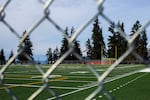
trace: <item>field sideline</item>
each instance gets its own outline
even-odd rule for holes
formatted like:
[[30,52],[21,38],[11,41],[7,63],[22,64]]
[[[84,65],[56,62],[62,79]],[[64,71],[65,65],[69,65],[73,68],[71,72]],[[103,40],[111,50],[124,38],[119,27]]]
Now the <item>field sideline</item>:
[[[64,100],[82,100],[84,99],[97,88],[97,80],[96,78],[86,66],[81,64],[68,64],[66,65],[60,65],[52,74],[49,78],[49,87],[53,90]],[[141,98],[144,98],[144,100],[149,100],[150,94],[150,92],[148,92],[148,88],[150,90],[148,86],[150,74],[144,72],[140,72],[138,71],[146,67],[143,65],[120,65],[105,79],[104,84],[105,90],[115,98],[118,100],[141,100]],[[5,73],[5,75],[4,84],[10,89],[17,95],[19,99],[24,100],[25,100],[39,88],[42,86],[42,77],[41,75],[35,67],[31,65],[25,66],[18,65],[14,66],[10,66],[10,67]],[[45,99],[47,100],[51,100],[55,99],[46,89],[35,99],[37,100],[41,100]],[[11,96],[6,93],[3,88],[4,87],[0,87],[0,95],[0,100],[4,100],[3,97],[6,100],[10,100]],[[93,67],[95,68],[95,70],[100,74],[101,74],[110,66],[108,65],[97,65]],[[101,93],[96,96],[93,100],[107,100],[105,93]],[[48,69],[50,65],[43,65],[44,72]],[[141,92],[138,96],[135,95]],[[127,95],[125,92],[128,92],[128,97]]]

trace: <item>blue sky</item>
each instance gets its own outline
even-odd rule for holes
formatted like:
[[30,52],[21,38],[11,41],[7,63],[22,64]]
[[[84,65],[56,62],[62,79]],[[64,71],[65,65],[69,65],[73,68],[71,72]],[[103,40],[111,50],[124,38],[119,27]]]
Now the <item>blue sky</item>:
[[[70,30],[72,26],[76,29],[84,22],[90,17],[92,17],[97,11],[97,6],[96,0],[54,0],[54,2],[50,8],[50,17],[64,29],[65,29],[67,25]],[[108,16],[111,20],[117,23],[119,21],[123,21],[125,25],[125,30],[127,34],[129,34],[132,26],[135,23],[136,19],[140,21],[142,25],[147,22],[150,18],[150,14],[149,12],[150,8],[149,3],[150,5],[150,0],[106,0],[104,4],[104,14]],[[27,30],[36,22],[43,16],[43,5],[36,0],[12,0],[10,4],[8,6],[5,12],[6,14],[5,20],[12,26],[13,26],[20,35],[26,30]],[[33,42],[33,53],[41,55],[41,54],[45,54],[49,47],[53,48],[59,47],[61,46],[62,34],[52,26],[52,24],[45,20],[31,35],[30,37],[32,42]],[[3,23],[0,23],[0,48],[4,48],[6,53],[9,53],[11,49],[15,52],[17,51],[18,41],[18,40],[9,30]],[[80,41],[82,50],[86,49],[85,48],[85,44],[88,38],[91,38],[92,30],[92,23],[79,35],[78,40]],[[108,30],[109,24],[101,17],[99,17],[100,25],[103,29],[103,35],[105,39],[106,43],[107,41],[108,35],[110,35],[110,33],[106,30]],[[147,34],[149,38],[150,36],[150,27],[148,28],[147,29]],[[0,5],[1,5],[7,0],[1,0]],[[150,37],[148,41],[150,44]]]

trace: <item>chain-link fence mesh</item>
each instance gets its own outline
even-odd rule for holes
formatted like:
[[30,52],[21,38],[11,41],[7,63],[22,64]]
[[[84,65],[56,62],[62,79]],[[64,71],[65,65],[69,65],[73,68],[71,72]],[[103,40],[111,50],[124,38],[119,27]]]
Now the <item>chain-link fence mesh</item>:
[[[46,20],[53,25],[56,29],[62,33],[64,37],[68,40],[69,44],[69,50],[58,59],[46,72],[42,69],[40,65],[38,65],[26,54],[24,54],[28,60],[30,60],[31,63],[35,64],[36,69],[41,73],[42,77],[42,86],[32,94],[31,95],[28,99],[31,100],[35,98],[43,92],[41,91],[48,90],[50,94],[54,96],[54,97],[59,100],[62,98],[54,92],[50,87],[49,82],[49,77],[56,68],[58,68],[61,63],[70,53],[72,53],[80,60],[84,59],[81,56],[75,52],[73,46],[73,42],[82,32],[87,26],[97,18],[97,16],[101,16],[104,20],[110,24],[114,23],[113,22],[109,17],[104,14],[104,8],[103,6],[104,0],[95,0],[96,3],[97,1],[97,6],[98,12],[90,18],[84,23],[75,31],[71,37],[69,37],[65,34],[64,29],[60,26],[50,17],[50,13],[49,9],[51,5],[53,5],[54,0],[48,0],[44,2],[43,0],[36,1],[42,3],[44,8],[43,9],[43,14],[42,18],[37,21],[34,25],[29,27],[29,31],[28,29],[25,34],[21,37],[15,29],[9,24],[5,18],[5,10],[13,0],[6,0],[6,2],[2,5],[0,7],[0,22],[10,30],[12,34],[14,34],[19,40],[19,46],[20,44],[22,48],[12,57],[9,60],[0,70],[0,86],[3,87],[6,92],[10,95],[11,95],[14,100],[18,100],[17,95],[20,95],[18,94],[14,94],[3,82],[3,81],[5,78],[4,74],[10,66],[13,61],[24,49],[24,43],[23,43],[27,36],[28,36],[39,26]],[[85,100],[90,100],[95,97],[98,93],[103,92],[105,90],[103,85],[104,81],[104,80],[127,56],[132,53],[136,58],[143,62],[144,62],[144,59],[138,54],[134,51],[134,43],[133,43],[136,38],[141,32],[142,31],[148,27],[150,23],[150,21],[147,21],[144,26],[137,31],[132,37],[133,38],[128,38],[124,32],[115,24],[116,31],[117,29],[121,35],[122,36],[127,40],[128,44],[128,50],[119,58],[102,74],[101,75],[94,69],[92,65],[88,64],[86,64],[86,65],[95,76],[97,79],[97,81],[95,85],[99,87],[96,88],[96,90],[92,91],[91,94],[86,96]],[[111,95],[107,92],[109,91],[105,91],[105,94],[109,100],[113,99]],[[148,65],[147,63],[144,64]]]

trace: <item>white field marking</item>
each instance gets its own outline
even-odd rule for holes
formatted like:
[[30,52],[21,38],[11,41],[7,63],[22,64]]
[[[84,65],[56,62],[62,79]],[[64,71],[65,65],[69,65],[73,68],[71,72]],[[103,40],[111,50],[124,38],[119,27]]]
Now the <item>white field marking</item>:
[[116,91],[116,89],[113,89],[113,91]]
[[[83,88],[77,89],[77,90],[66,93],[59,95],[59,97],[62,97],[73,94],[84,90],[92,88],[98,85],[96,82],[95,85]],[[51,100],[56,99],[56,97],[52,97],[47,99],[45,100]]]
[[[76,80],[57,80],[55,81],[63,82],[67,82],[80,83],[78,82],[83,83],[87,83],[96,82],[94,81],[88,81]],[[33,79],[29,78],[6,78],[4,79],[13,80],[34,80],[41,81],[41,79],[38,79],[34,78],[36,79],[32,78]]]
[[127,66],[124,66],[116,67],[121,69],[124,68],[122,69],[126,68],[129,68],[141,66],[142,65],[131,65]]
[[99,98],[102,98],[104,96],[100,95]]
[[120,88],[124,87],[122,86],[124,85],[120,85]]
[[[30,87],[39,88],[43,86],[36,85],[22,84],[4,84],[5,86],[9,86],[22,87]],[[50,86],[50,88],[59,89],[64,89],[71,90],[69,89],[74,90],[79,89],[81,88],[71,87],[62,87],[54,86]]]
[[131,80],[127,82],[122,85],[120,85],[120,87],[115,88],[111,90],[109,90],[109,93],[111,93],[120,89],[122,89],[120,88],[126,86],[131,83],[132,83],[137,80],[147,75],[149,73],[145,73],[145,74],[139,76],[134,78],[134,79]]
[[[95,82],[96,83],[88,87],[81,88],[77,90],[69,92],[59,95],[59,97],[62,97],[73,94],[81,91],[89,89],[97,86],[98,84],[99,83]],[[105,83],[111,82],[121,78],[129,76],[138,72],[138,71],[134,72],[131,72],[127,74],[118,76],[104,82]],[[52,97],[47,99],[45,100],[51,100],[56,99],[56,97]]]
[[41,74],[40,76],[34,76],[30,77],[33,79],[34,78],[42,78]]
[[122,85],[123,87],[127,85],[125,84]]
[[[135,74],[139,72],[139,70],[136,71],[132,72],[131,72],[121,75],[116,76],[111,78],[111,79],[105,81],[104,83],[108,83],[122,78]],[[81,88],[77,90],[66,93],[59,95],[59,97],[63,97],[68,95],[76,93],[81,91],[95,87],[98,85],[96,81],[94,85],[93,83],[93,86],[92,86]],[[56,99],[56,97],[52,97],[47,99],[45,100],[51,100]],[[135,67],[135,66],[134,65],[134,67]],[[94,78],[95,78],[95,77],[94,76]]]
[[112,93],[114,91],[110,90],[109,89],[109,93]]
[[96,69],[96,71],[100,71],[101,73],[101,71],[105,71],[105,69]]
[[121,87],[117,87],[118,91],[120,88]]
[[28,73],[30,71],[14,71],[10,72],[6,72],[7,74],[11,73],[9,74],[16,73]]
[[111,78],[105,80],[104,83],[108,83],[118,79],[122,78],[135,74],[139,72],[139,69],[138,71],[134,71],[132,72],[126,73],[122,75],[115,76]]
[[67,89],[76,90],[81,88],[71,87],[62,87],[54,86],[50,86],[50,88],[59,89]]
[[150,68],[145,68],[145,69],[138,71],[141,72],[150,72]]
[[95,84],[95,82],[91,82],[91,83],[81,85],[83,86],[78,86],[79,88],[83,88],[91,86]]
[[[68,78],[92,78],[93,79],[97,77],[92,76],[94,77],[90,76],[69,76],[67,75]],[[63,77],[62,75],[52,75],[48,78],[52,78]],[[39,75],[41,76],[34,76],[30,78],[41,78],[43,76]]]
[[5,86],[9,86],[22,87],[32,87],[39,88],[42,87],[38,85],[34,85],[24,84],[4,84]]
[[79,80],[81,81],[75,80],[57,80],[60,81],[65,82],[69,82],[80,83],[78,82],[83,83],[90,83],[95,81],[85,81]]
[[145,74],[139,76],[128,82],[129,83],[131,83],[147,75],[149,73],[145,73]]
[[132,83],[137,80],[147,75],[149,73],[145,73],[145,74],[139,76],[129,81],[122,85],[121,85],[118,87],[108,91],[110,92],[108,93],[113,93],[111,92],[115,91],[122,89],[120,88],[123,87],[131,83]]
[[88,71],[77,71],[73,72],[70,72],[70,74],[86,74],[90,72]]
[[4,79],[13,80],[34,80],[41,81],[41,79],[37,79],[25,78],[6,78]]
[[42,68],[49,68],[51,66],[42,66]]
[[[88,71],[77,71],[73,72],[70,72],[70,74],[85,74],[90,72]],[[140,66],[142,65],[131,65],[133,66],[129,66],[117,67],[118,69],[121,68],[128,68]],[[96,69],[96,71],[101,71],[99,72],[104,71],[105,71],[105,69]],[[80,66],[79,68],[81,68]]]
[[88,69],[87,67],[79,66],[61,66],[59,67],[63,68],[67,69],[65,68],[70,69],[78,69],[82,68],[83,70],[83,68]]
[[88,78],[95,79],[97,78],[93,76],[94,77],[90,76],[69,76],[67,75],[68,78],[78,78],[81,79],[83,78],[90,79]]
[[[62,75],[50,75],[49,78],[55,78],[62,77]],[[30,78],[42,78],[41,74],[40,76],[34,76]]]

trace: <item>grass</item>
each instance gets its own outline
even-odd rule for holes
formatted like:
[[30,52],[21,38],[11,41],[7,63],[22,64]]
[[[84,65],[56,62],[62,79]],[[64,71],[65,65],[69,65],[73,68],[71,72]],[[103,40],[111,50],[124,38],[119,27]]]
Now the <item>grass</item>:
[[[150,94],[150,89],[149,85],[150,81],[149,78],[150,80],[150,74],[147,74],[147,75],[129,84],[121,89],[117,91],[112,93],[112,95],[118,99],[116,100],[149,100]],[[145,74],[143,73],[138,73],[140,74],[133,75],[130,77],[125,78],[125,80],[119,80],[115,82],[119,82],[115,84],[119,85],[121,82],[125,81],[124,82],[127,80],[131,80],[132,78],[133,77],[138,76],[142,74]],[[108,87],[112,87],[115,85],[113,85],[110,83],[109,82],[110,86]]]
[[[84,99],[98,87],[89,88],[92,84],[92,83],[97,81],[97,79],[85,65],[81,64],[63,64],[58,67],[52,74],[53,75],[58,75],[57,77],[49,78],[49,86],[59,95],[70,93],[70,94],[62,97],[63,100],[82,100]],[[33,65],[27,66],[17,65],[19,66],[10,66],[8,70],[5,73],[5,75],[4,84],[8,84],[29,85],[28,87],[24,86],[8,86],[8,88],[14,92],[18,97],[19,99],[24,100],[25,100],[39,88],[43,83],[42,79],[42,75],[40,73]],[[139,73],[132,75],[104,84],[105,90],[110,91],[126,83],[131,81],[131,83],[114,91],[110,93],[117,100],[147,100],[150,96],[150,91],[149,93],[150,87],[149,88],[150,79],[149,81],[150,75],[150,74],[148,74],[134,81],[132,80],[146,73]],[[107,77],[106,81],[116,76],[123,75],[123,74],[131,72],[144,68],[144,66],[142,65],[120,65]],[[49,92],[46,88],[42,93],[35,98],[37,100],[41,100],[54,97]],[[11,96],[7,94],[1,86],[0,88],[0,100],[10,100]],[[101,74],[111,65],[95,65],[97,66],[93,66],[98,73]],[[95,99],[99,100],[107,100],[107,99],[102,92],[95,97]],[[51,65],[44,65],[43,69],[44,69],[45,72]],[[83,88],[88,88],[86,89],[81,91],[77,91],[82,87]],[[75,92],[71,94],[72,91],[76,91]],[[100,99],[99,96],[103,96]]]

